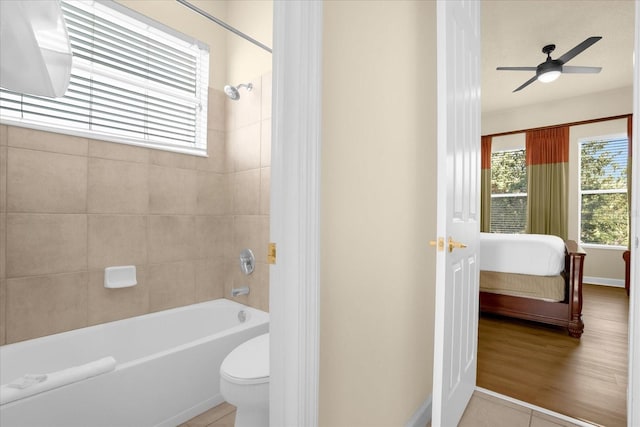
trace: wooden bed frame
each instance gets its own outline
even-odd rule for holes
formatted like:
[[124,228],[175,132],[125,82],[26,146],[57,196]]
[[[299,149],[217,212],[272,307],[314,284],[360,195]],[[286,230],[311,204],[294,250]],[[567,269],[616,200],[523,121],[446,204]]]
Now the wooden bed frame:
[[568,329],[569,335],[576,338],[580,338],[584,329],[582,318],[582,305],[583,265],[586,252],[574,241],[568,239],[565,243],[565,268],[562,274],[565,282],[565,299],[561,302],[552,302],[529,298],[504,295],[480,291],[480,312],[490,313],[565,327]]

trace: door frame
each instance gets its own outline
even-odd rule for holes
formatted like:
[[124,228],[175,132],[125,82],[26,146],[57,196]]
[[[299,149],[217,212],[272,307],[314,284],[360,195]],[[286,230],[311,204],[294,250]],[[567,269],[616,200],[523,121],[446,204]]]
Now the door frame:
[[640,283],[640,250],[639,246],[640,232],[640,200],[638,196],[640,189],[640,162],[638,156],[640,145],[640,63],[640,0],[635,0],[635,23],[634,48],[635,60],[633,73],[634,77],[633,88],[634,99],[633,104],[633,118],[632,153],[635,153],[632,162],[632,186],[636,193],[632,195],[630,232],[632,244],[631,257],[629,325],[628,374],[627,413],[627,422],[628,426],[640,425],[640,291],[638,287]]
[[[271,348],[279,349],[271,353],[271,425],[297,425],[313,427],[318,425],[319,353],[319,273],[321,113],[322,2],[298,0],[281,1],[275,0],[274,4],[273,95],[271,233],[271,241],[278,243],[280,262],[271,267],[270,276]],[[632,252],[629,340],[629,385],[627,401],[628,425],[640,425],[640,410],[633,411],[634,406],[640,408],[640,295],[637,287],[640,282],[640,254],[637,245]],[[634,123],[633,151],[639,153],[640,115],[640,0],[635,0],[635,20]],[[638,238],[640,222],[640,197],[633,197],[631,235]],[[637,159],[633,164],[633,187],[640,190],[640,163]],[[300,149],[298,141],[306,141],[308,145]],[[286,192],[294,185],[295,196]],[[295,150],[295,155],[287,155],[290,149]]]
[[318,426],[319,358],[319,250],[321,111],[322,1],[288,0],[274,1],[273,32],[273,70],[270,241],[276,244],[276,263],[270,266],[270,426]]

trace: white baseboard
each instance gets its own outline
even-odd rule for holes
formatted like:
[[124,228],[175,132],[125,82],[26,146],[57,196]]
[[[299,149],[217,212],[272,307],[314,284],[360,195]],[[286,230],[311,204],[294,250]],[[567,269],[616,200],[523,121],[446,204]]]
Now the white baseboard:
[[624,288],[625,286],[624,280],[619,279],[615,279],[595,277],[585,276],[583,279],[583,283],[587,284],[591,284],[604,286],[619,287]]
[[423,427],[427,425],[427,423],[431,421],[432,409],[432,395],[429,395],[426,399],[406,424],[406,427]]

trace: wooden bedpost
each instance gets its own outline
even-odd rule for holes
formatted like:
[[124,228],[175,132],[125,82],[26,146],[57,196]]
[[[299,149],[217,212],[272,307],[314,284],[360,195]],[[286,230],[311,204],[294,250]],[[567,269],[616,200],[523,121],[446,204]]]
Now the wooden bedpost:
[[583,302],[582,298],[583,270],[584,259],[586,252],[574,241],[568,240],[565,242],[568,255],[567,259],[568,265],[566,270],[568,273],[569,300],[568,298],[570,320],[567,328],[571,337],[580,338],[584,330],[584,324],[582,320],[582,308]]

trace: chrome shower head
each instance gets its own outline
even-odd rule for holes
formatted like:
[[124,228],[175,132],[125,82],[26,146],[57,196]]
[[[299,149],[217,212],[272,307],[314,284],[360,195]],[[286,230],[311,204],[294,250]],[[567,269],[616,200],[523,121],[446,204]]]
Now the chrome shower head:
[[252,83],[247,83],[249,84],[240,84],[237,86],[225,85],[224,87],[224,91],[227,96],[232,100],[238,100],[240,97],[239,89],[243,87],[247,89],[246,90],[250,92],[251,91],[253,87]]

